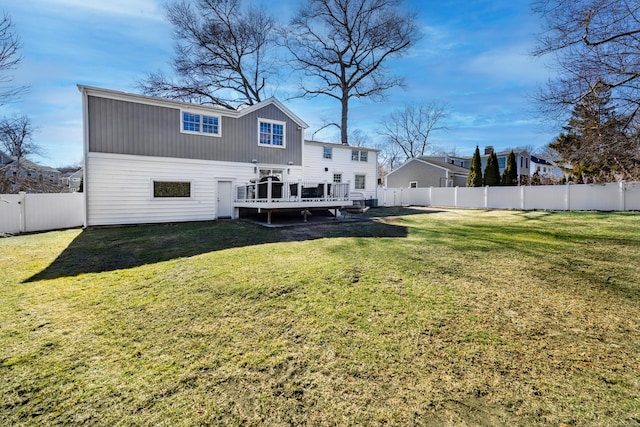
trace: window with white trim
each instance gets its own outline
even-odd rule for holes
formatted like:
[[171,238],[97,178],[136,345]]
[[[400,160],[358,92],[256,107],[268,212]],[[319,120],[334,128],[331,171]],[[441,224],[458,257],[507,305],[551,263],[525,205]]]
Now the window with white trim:
[[323,159],[332,159],[332,147],[323,147]]
[[181,111],[181,132],[195,134],[213,136],[220,136],[220,116],[212,115],[206,115],[194,112],[186,111]]
[[259,139],[258,141],[259,145],[283,148],[285,147],[285,141],[286,123],[272,120],[259,119]]
[[409,187],[412,188],[418,188],[418,182],[416,181],[410,181],[409,183]]
[[351,159],[352,161],[356,161],[367,162],[368,160],[368,152],[366,151],[352,150]]
[[191,197],[191,182],[185,181],[153,181],[153,198],[187,198]]
[[366,179],[365,175],[360,175],[356,174],[355,177],[355,189],[358,190],[358,189],[363,190],[365,189],[365,183],[366,185],[365,177]]
[[336,183],[341,183],[342,181],[342,174],[340,173],[334,173],[333,176],[333,182]]

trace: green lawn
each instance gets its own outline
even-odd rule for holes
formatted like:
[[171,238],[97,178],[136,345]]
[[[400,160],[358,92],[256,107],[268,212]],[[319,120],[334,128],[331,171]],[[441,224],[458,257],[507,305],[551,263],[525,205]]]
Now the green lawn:
[[0,425],[148,425],[159,426],[238,425],[576,425],[636,426],[640,424],[640,213],[572,213],[372,208],[372,220],[287,228],[267,228],[247,222],[214,222],[63,231],[1,238],[0,252]]

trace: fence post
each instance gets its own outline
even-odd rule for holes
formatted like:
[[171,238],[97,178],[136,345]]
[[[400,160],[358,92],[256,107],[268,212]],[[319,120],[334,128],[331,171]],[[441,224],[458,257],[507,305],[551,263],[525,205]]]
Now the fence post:
[[570,210],[570,185],[567,181],[567,183],[565,186],[565,210],[568,211]]
[[488,209],[488,198],[489,186],[485,186],[484,189],[484,208],[487,209]]
[[18,203],[20,206],[19,213],[20,217],[19,224],[19,232],[23,234],[26,230],[26,192],[22,191],[20,193],[19,191],[20,199]]
[[520,208],[521,210],[525,210],[525,192],[526,186],[524,185],[523,184],[520,188]]
[[626,191],[626,184],[624,181],[620,181],[618,186],[619,188],[619,207],[622,212],[626,211],[626,199],[625,195]]
[[454,192],[454,205],[457,209],[458,205],[458,187],[455,187]]

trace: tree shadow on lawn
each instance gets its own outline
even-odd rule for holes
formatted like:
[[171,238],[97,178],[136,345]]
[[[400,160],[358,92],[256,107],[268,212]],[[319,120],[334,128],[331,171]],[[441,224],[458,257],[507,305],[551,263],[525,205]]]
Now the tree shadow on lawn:
[[267,228],[253,223],[242,221],[216,221],[91,228],[85,230],[45,269],[25,280],[24,283],[79,275],[85,273],[96,273],[124,269],[227,249],[279,242],[312,240],[321,238],[348,237],[381,237],[402,238],[407,236],[407,227],[394,225],[375,220],[379,217],[418,214],[436,212],[421,209],[395,208],[388,210],[381,208],[366,221],[328,221],[321,224],[276,228]]

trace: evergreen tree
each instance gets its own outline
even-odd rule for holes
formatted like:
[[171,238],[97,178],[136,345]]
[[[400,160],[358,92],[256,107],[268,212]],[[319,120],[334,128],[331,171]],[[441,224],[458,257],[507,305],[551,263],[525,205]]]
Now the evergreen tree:
[[610,88],[603,83],[598,83],[574,108],[572,116],[564,130],[549,146],[558,152],[562,160],[572,166],[573,171],[584,176],[585,180],[592,181],[616,181],[616,174],[624,179],[637,179],[640,166],[640,139],[625,131],[627,120],[616,115],[614,109],[610,104]]
[[502,176],[502,185],[513,186],[517,185],[518,183],[517,165],[514,152],[511,151],[507,159],[506,167]]
[[493,186],[500,185],[501,182],[498,162],[497,155],[492,151],[487,161],[484,173],[484,186]]
[[470,168],[466,185],[468,187],[482,187],[483,183],[481,165],[481,160],[480,155],[479,148],[477,145],[473,156]]

